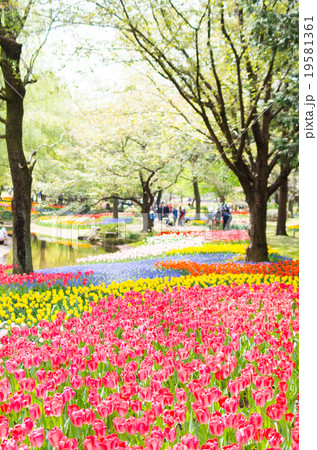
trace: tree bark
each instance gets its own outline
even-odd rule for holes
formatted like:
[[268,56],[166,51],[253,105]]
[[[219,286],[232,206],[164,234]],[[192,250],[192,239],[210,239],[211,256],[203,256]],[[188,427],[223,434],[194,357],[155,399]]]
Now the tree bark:
[[158,207],[160,203],[161,203],[163,190],[161,189],[160,188],[157,195],[157,198],[156,203]]
[[252,262],[259,262],[268,261],[268,255],[266,233],[267,198],[267,194],[266,189],[260,189],[259,184],[253,193],[248,193],[247,197],[250,213],[250,227],[249,231],[250,241],[246,254],[246,260]]
[[114,197],[116,198],[113,198],[113,217],[114,219],[118,219],[118,198]]
[[11,39],[9,43],[2,36],[0,43],[2,47],[1,57],[1,67],[5,83],[6,111],[6,122],[5,127],[7,151],[13,186],[12,210],[13,220],[13,273],[29,273],[33,271],[32,261],[30,229],[31,213],[31,194],[32,176],[27,164],[23,149],[22,137],[23,129],[23,117],[24,111],[23,104],[25,93],[25,88],[22,82],[19,71],[19,67],[21,51],[22,46]]
[[150,211],[152,203],[149,198],[148,194],[147,193],[143,193],[142,211],[143,227],[142,232],[149,232],[153,230],[153,222],[150,216]]
[[280,235],[287,236],[286,228],[287,210],[288,188],[288,182],[287,177],[283,182],[279,188],[278,212],[278,214],[276,231],[276,235]]
[[196,177],[193,181],[193,186],[195,205],[196,212],[195,216],[195,219],[200,219],[201,207],[201,200],[197,178]]

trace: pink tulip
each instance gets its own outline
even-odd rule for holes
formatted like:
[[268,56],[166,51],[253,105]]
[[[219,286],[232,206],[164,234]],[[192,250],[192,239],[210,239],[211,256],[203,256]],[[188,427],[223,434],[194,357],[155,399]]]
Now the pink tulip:
[[45,435],[43,426],[32,430],[30,434],[30,442],[33,447],[37,447],[37,448],[41,447],[44,441]]
[[36,420],[40,418],[41,416],[41,412],[39,407],[37,403],[30,405],[29,410],[31,419]]
[[84,439],[83,443],[85,450],[99,450],[100,448],[99,442],[97,437],[95,436],[88,436]]
[[176,428],[173,427],[173,428],[166,427],[164,430],[164,435],[169,442],[174,442],[176,438],[177,434]]
[[197,437],[189,434],[185,434],[181,439],[182,444],[186,445],[186,447],[190,450],[198,450],[199,446],[199,441]]
[[58,445],[63,436],[63,434],[61,430],[57,427],[53,427],[48,433],[48,439],[50,443],[53,447],[58,447]]

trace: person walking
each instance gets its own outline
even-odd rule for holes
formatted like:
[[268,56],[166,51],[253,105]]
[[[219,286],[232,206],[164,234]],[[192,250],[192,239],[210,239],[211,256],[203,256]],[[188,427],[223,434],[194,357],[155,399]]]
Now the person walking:
[[216,230],[220,230],[220,227],[222,215],[220,210],[219,207],[215,215],[215,224]]
[[230,230],[230,224],[232,220],[232,214],[230,210],[228,210],[228,218],[226,226],[226,230]]
[[173,216],[174,227],[176,224],[178,215],[178,211],[176,207],[177,206],[173,206],[172,212]]
[[168,216],[170,212],[170,210],[167,204],[165,204],[163,208],[163,216],[164,218],[168,218]]
[[153,208],[153,206],[150,211],[150,219],[151,219],[153,224],[154,224],[155,216],[155,212]]
[[206,223],[210,231],[212,230],[212,226],[213,222],[214,214],[212,211],[209,211],[207,215],[207,218]]
[[186,210],[183,206],[182,211],[183,211],[182,222],[183,226],[185,224],[186,220],[185,215],[186,217]]
[[180,205],[178,212],[178,224],[179,226],[183,226],[183,219],[185,212],[181,206]]
[[227,223],[229,218],[229,215],[228,210],[225,210],[223,213],[223,230],[226,230]]
[[161,222],[162,221],[163,207],[162,203],[160,203],[157,210],[158,218]]

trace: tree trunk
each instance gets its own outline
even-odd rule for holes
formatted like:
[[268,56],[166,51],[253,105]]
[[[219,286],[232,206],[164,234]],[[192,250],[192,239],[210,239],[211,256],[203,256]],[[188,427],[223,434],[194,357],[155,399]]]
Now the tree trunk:
[[158,207],[160,203],[161,203],[163,190],[161,189],[158,190],[157,198],[156,203]]
[[288,182],[287,178],[286,178],[281,185],[279,189],[278,211],[277,225],[276,230],[276,235],[280,235],[287,236],[286,228],[287,210],[288,188]]
[[142,232],[151,232],[153,229],[153,222],[150,216],[150,212],[151,204],[143,203],[142,206],[142,211],[143,227]]
[[142,211],[143,227],[142,232],[151,232],[153,229],[153,222],[150,216],[150,212],[152,204],[151,200],[146,192],[144,192],[143,195],[142,207]]
[[31,211],[31,191],[32,179],[23,150],[22,137],[24,108],[23,110],[23,104],[25,93],[25,88],[21,80],[19,69],[20,56],[22,46],[14,41],[10,40],[10,45],[1,43],[2,48],[6,47],[6,52],[2,51],[1,67],[5,83],[6,109],[6,125],[5,129],[7,150],[13,186],[12,212],[13,218],[13,273],[29,273],[33,271],[32,260],[30,231]]
[[113,198],[113,217],[114,219],[118,219],[118,198]]
[[193,181],[193,187],[195,203],[196,207],[195,205],[196,210],[195,219],[200,219],[201,207],[201,200],[200,195],[198,182],[196,177]]
[[255,191],[247,196],[247,200],[249,205],[250,215],[250,227],[249,231],[250,241],[246,254],[246,260],[252,262],[259,262],[268,261],[268,257],[266,233],[267,198],[266,189],[260,188],[259,185]]
[[224,195],[220,195],[220,202],[223,204],[225,204],[225,196]]

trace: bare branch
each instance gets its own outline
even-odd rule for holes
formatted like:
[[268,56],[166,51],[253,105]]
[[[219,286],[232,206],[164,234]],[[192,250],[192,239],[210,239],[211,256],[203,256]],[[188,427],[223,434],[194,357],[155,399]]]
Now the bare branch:
[[94,206],[98,204],[99,202],[107,200],[116,199],[125,201],[129,200],[134,202],[140,206],[141,208],[142,206],[142,204],[137,198],[133,197],[126,197],[115,195],[110,196],[104,197],[100,199],[95,203],[91,206]]
[[268,196],[269,197],[276,191],[285,180],[291,172],[294,169],[291,167],[288,168],[283,170],[278,177],[272,184],[268,186],[267,190]]
[[280,157],[281,156],[277,153],[276,153],[268,165],[268,173],[269,175],[277,163]]
[[246,129],[245,128],[245,124],[243,94],[242,86],[241,71],[240,63],[241,59],[241,56],[239,57],[236,49],[229,34],[226,29],[225,24],[223,4],[223,2],[221,2],[221,18],[222,32],[229,43],[230,46],[234,55],[236,63],[237,78],[238,84],[238,89],[240,108],[240,119],[242,130]]

